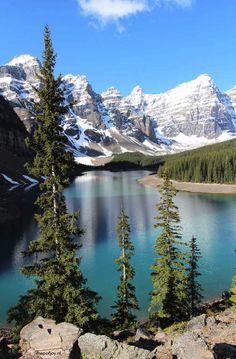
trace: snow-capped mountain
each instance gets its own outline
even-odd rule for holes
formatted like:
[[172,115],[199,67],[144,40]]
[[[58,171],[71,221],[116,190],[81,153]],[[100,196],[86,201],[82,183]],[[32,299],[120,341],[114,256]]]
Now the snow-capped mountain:
[[[106,156],[127,151],[138,151],[149,154],[156,154],[171,153],[231,138],[235,135],[236,121],[236,87],[226,93],[222,93],[209,75],[203,74],[194,80],[180,85],[172,90],[159,94],[145,94],[139,86],[135,87],[129,96],[123,97],[117,88],[111,87],[101,94],[95,93],[85,76],[79,76],[67,75],[63,77],[63,85],[68,113],[62,120],[64,131],[68,139],[68,147],[72,149],[79,161],[85,156]],[[34,124],[34,108],[37,98],[34,88],[40,85],[39,81],[36,75],[40,68],[40,63],[37,58],[27,55],[22,55],[13,59],[8,63],[0,67],[0,94],[8,100],[25,125],[28,131],[32,131]]]

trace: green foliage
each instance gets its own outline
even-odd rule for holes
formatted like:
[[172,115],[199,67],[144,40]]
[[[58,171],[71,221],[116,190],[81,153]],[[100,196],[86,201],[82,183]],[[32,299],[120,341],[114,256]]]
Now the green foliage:
[[112,321],[115,327],[120,329],[124,329],[128,327],[133,324],[135,320],[135,316],[131,310],[138,310],[139,308],[138,303],[135,292],[135,288],[132,283],[135,273],[133,268],[130,263],[130,261],[134,253],[134,247],[131,241],[130,236],[130,230],[129,219],[122,210],[120,215],[118,219],[117,231],[118,239],[119,246],[121,250],[121,255],[116,261],[118,267],[118,271],[121,273],[120,278],[120,282],[118,288],[117,300],[114,306],[112,307],[116,309],[112,316]]
[[160,321],[167,323],[171,323],[185,319],[188,312],[187,295],[186,253],[180,250],[183,245],[181,232],[179,211],[173,200],[177,192],[170,181],[168,172],[163,172],[164,183],[160,190],[161,197],[160,202],[157,206],[158,214],[156,218],[157,222],[154,227],[162,230],[155,243],[155,252],[156,256],[154,264],[152,266],[152,274],[153,290],[151,294],[151,302],[149,310],[151,317],[153,321]]
[[236,308],[236,273],[233,277],[232,282],[232,286],[230,290],[231,294],[230,300],[234,307],[235,306]]
[[54,79],[55,57],[48,28],[46,25],[44,36],[45,49],[43,65],[38,76],[42,85],[37,91],[39,98],[36,121],[37,126],[33,137],[29,144],[35,152],[35,157],[33,163],[29,168],[30,173],[38,177],[45,176],[45,180],[41,186],[42,193],[37,202],[41,210],[36,216],[39,227],[39,238],[31,242],[25,255],[30,259],[29,264],[22,268],[23,275],[34,278],[36,286],[21,297],[17,305],[9,310],[9,321],[14,321],[18,331],[24,325],[38,316],[51,318],[59,322],[66,321],[87,329],[93,332],[94,324],[98,318],[96,307],[99,298],[96,293],[86,287],[86,281],[79,269],[81,259],[77,257],[76,252],[80,247],[75,240],[82,234],[82,230],[76,225],[79,214],[68,214],[64,198],[62,192],[64,187],[68,182],[68,176],[73,160],[72,156],[65,149],[66,140],[59,124],[60,116],[65,113],[66,109],[63,105],[64,99],[62,89],[61,78]]
[[167,333],[183,333],[185,329],[188,322],[186,321],[183,322],[175,323],[168,327],[163,330]]
[[194,182],[219,183],[236,183],[236,140],[232,140],[221,143],[203,147],[198,149],[164,157],[165,165],[159,168],[158,174],[160,177],[164,170],[168,170],[171,178],[179,181]]
[[187,270],[188,274],[188,286],[187,284],[188,292],[188,298],[190,310],[190,316],[194,316],[197,312],[197,307],[200,303],[203,297],[201,293],[202,289],[202,288],[199,282],[198,283],[198,278],[201,274],[198,270],[198,262],[201,257],[199,248],[197,244],[197,239],[193,236],[189,243],[190,251],[189,257],[187,263],[188,261],[188,266]]

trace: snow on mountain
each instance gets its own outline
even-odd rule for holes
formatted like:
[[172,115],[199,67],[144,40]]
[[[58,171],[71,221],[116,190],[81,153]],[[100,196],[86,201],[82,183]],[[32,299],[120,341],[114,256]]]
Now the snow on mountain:
[[224,131],[235,132],[234,123],[236,116],[234,111],[228,100],[226,95],[221,93],[209,75],[204,74],[192,81],[182,84],[171,90],[161,94],[153,95],[144,95],[140,88],[135,88],[128,98],[131,104],[138,108],[147,115],[151,117],[159,132],[168,138],[174,138],[181,133],[187,136],[195,135],[198,137],[204,137],[208,139],[216,138]]
[[35,92],[32,88],[39,86],[39,81],[36,75],[39,71],[41,65],[38,59],[33,57],[29,55],[20,55],[22,56],[15,57],[8,63],[0,67],[0,95],[1,95],[10,102],[15,111],[22,120],[26,127],[29,132],[31,132],[33,128],[34,108],[34,104],[35,100],[37,100]]
[[[236,104],[236,87],[226,93],[222,93],[209,75],[203,74],[192,81],[184,83],[164,93],[158,94],[145,94],[140,86],[136,86],[128,96],[123,96],[118,89],[111,87],[101,94],[96,94],[85,76],[64,75],[63,80],[63,86],[65,97],[65,103],[68,107],[68,113],[62,119],[62,125],[68,140],[68,148],[73,151],[78,161],[87,162],[86,157],[106,157],[116,153],[121,153],[127,151],[138,151],[149,154],[155,154],[172,153],[232,138],[235,134],[236,118],[235,108]],[[36,74],[39,70],[41,65],[37,58],[27,55],[22,55],[15,58],[8,63],[0,67],[0,94],[11,102],[12,106],[22,120],[29,131],[33,131],[34,123],[34,107],[37,97],[33,87],[40,85]]]
[[24,55],[22,55],[14,57],[11,61],[4,65],[9,66],[13,66],[26,64],[30,62],[34,62],[36,59],[36,58],[30,55],[26,54]]

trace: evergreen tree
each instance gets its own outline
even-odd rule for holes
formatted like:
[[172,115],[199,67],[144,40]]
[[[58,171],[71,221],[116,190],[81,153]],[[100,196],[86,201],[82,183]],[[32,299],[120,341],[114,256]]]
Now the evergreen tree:
[[171,178],[180,181],[194,182],[235,183],[236,181],[236,140],[230,140],[219,144],[211,145],[177,154],[167,156],[163,158],[164,165],[159,167],[158,175],[162,175],[163,170],[168,170]]
[[130,231],[129,218],[125,214],[122,208],[118,221],[117,229],[118,241],[121,252],[121,256],[116,260],[118,267],[118,271],[121,272],[119,285],[117,289],[117,300],[114,306],[112,307],[116,309],[112,316],[112,321],[116,328],[120,328],[120,329],[129,327],[135,320],[135,315],[133,314],[133,310],[138,310],[139,308],[138,303],[135,292],[135,286],[131,283],[136,273],[130,263],[131,258],[134,253],[134,247],[131,241],[130,236]]
[[231,294],[230,298],[230,302],[231,302],[233,306],[236,306],[236,273],[233,277],[232,282],[232,286],[230,290]]
[[173,200],[177,192],[169,178],[168,171],[163,171],[163,185],[160,189],[161,198],[160,202],[157,206],[158,214],[156,218],[157,222],[154,226],[156,228],[161,228],[161,233],[157,238],[154,246],[156,256],[154,264],[152,266],[152,274],[153,290],[151,294],[151,303],[149,309],[151,317],[155,320],[161,321],[167,324],[182,320],[186,317],[188,312],[187,299],[187,280],[185,252],[180,250],[183,245],[181,232],[179,211]]
[[80,261],[75,252],[81,247],[76,243],[77,237],[81,235],[83,231],[76,225],[78,214],[68,215],[64,197],[62,192],[64,187],[68,182],[68,176],[73,164],[73,156],[65,150],[66,139],[60,126],[60,117],[67,112],[63,104],[64,100],[62,86],[61,77],[54,79],[55,56],[49,30],[46,25],[44,33],[44,48],[43,65],[38,75],[41,85],[36,91],[39,99],[37,107],[36,128],[33,136],[29,143],[30,148],[34,149],[35,155],[32,165],[28,166],[31,174],[39,178],[43,176],[45,180],[41,185],[41,194],[36,202],[40,208],[40,214],[35,215],[39,226],[39,238],[31,242],[25,255],[30,258],[30,263],[22,269],[23,274],[35,280],[35,288],[29,290],[26,295],[21,297],[18,304],[9,311],[9,321],[14,321],[19,329],[38,315],[53,319],[57,322],[67,321],[86,329],[93,330],[94,321],[98,319],[96,307],[99,298],[96,293],[86,287],[86,280],[79,269]]
[[197,241],[196,237],[193,236],[190,242],[190,253],[188,261],[189,266],[188,267],[188,298],[189,302],[190,316],[194,316],[197,312],[197,306],[201,301],[203,297],[201,293],[202,289],[201,286],[197,280],[197,279],[201,274],[198,270],[198,261],[201,257],[199,247],[198,249]]

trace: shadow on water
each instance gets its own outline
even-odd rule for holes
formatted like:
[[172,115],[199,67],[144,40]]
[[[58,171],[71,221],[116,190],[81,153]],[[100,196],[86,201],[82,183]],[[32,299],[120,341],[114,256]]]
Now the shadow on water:
[[36,210],[36,206],[34,204],[37,194],[37,189],[25,192],[16,190],[9,192],[4,192],[0,193],[0,234],[0,243],[1,247],[0,256],[0,274],[10,270],[18,268],[22,264],[21,255],[21,251],[25,250],[31,240],[35,238],[37,230],[36,223],[34,219],[34,214]]

